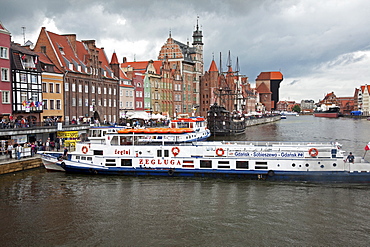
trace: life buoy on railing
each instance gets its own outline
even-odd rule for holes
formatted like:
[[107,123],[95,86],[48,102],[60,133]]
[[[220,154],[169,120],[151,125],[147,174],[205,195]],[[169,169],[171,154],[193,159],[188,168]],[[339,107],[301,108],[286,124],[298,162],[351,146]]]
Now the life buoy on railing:
[[318,153],[318,149],[314,148],[310,148],[312,149],[308,149],[310,150],[308,151],[310,156],[315,157],[317,156],[319,152]]
[[224,150],[221,148],[217,148],[216,151],[216,155],[219,156],[223,156],[224,154]]
[[173,155],[176,156],[179,154],[180,150],[178,147],[173,147],[171,151],[172,151]]
[[81,150],[82,152],[82,153],[86,154],[88,151],[88,147],[87,146],[83,146]]

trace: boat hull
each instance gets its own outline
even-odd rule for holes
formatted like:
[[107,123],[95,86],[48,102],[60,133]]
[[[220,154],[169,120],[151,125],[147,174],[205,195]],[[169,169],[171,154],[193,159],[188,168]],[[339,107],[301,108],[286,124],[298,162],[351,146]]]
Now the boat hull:
[[243,179],[252,180],[281,181],[310,182],[321,182],[370,183],[370,172],[329,171],[322,171],[324,172],[316,171],[275,171],[271,170],[265,171],[252,170],[244,171],[226,170],[204,169],[153,168],[124,168],[120,167],[110,168],[88,167],[64,165],[65,172],[72,173],[99,175],[111,175],[134,176],[153,176],[170,177],[215,178]]
[[51,171],[60,171],[64,172],[65,170],[59,165],[57,165],[58,160],[59,159],[57,158],[64,154],[60,153],[54,153],[46,154],[48,153],[45,153],[41,154],[41,159],[44,166],[46,170]]
[[341,115],[337,112],[333,112],[329,113],[321,112],[323,113],[314,113],[315,118],[316,117],[320,117],[333,118],[337,118]]

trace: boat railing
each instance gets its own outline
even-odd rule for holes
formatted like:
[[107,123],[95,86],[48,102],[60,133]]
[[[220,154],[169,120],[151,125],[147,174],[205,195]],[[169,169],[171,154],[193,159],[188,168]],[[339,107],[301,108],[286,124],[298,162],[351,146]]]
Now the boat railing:
[[210,141],[212,142],[197,142],[197,145],[211,145],[209,146],[218,145],[235,145],[252,146],[259,147],[257,146],[263,147],[284,146],[291,147],[289,146],[295,147],[299,146],[326,147],[330,146],[331,147],[339,145],[339,144],[332,142],[266,142],[260,141],[256,142],[246,141],[224,141],[214,142]]

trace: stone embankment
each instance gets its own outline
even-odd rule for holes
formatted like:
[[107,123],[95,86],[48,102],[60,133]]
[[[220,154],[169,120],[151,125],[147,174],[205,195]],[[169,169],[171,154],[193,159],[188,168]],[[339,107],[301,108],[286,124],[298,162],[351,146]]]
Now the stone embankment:
[[17,172],[36,168],[43,167],[42,161],[40,157],[36,155],[33,157],[21,158],[20,160],[12,159],[5,157],[1,159],[0,160],[0,175],[5,174]]
[[246,120],[246,126],[250,126],[262,124],[273,122],[280,120],[281,120],[281,116],[279,115],[277,116],[261,118],[258,118]]

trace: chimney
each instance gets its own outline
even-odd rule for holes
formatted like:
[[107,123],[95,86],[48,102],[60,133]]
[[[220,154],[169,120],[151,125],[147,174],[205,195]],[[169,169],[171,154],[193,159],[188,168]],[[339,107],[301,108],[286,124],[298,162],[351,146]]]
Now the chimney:
[[127,62],[127,58],[125,57],[123,57],[123,63],[126,63]]

